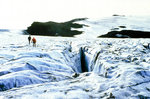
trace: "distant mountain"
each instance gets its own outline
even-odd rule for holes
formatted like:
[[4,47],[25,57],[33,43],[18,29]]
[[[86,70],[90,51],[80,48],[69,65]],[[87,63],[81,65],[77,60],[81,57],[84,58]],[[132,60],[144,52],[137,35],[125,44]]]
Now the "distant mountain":
[[113,38],[150,38],[150,32],[146,31],[130,30],[123,30],[121,31],[113,31],[109,32],[106,34],[99,36],[100,37]]
[[150,29],[150,17],[146,16],[130,16],[120,15],[114,14],[114,15],[110,17],[106,17],[101,19],[92,19],[82,18],[78,18],[65,22],[61,22],[61,23],[49,21],[50,22],[34,22],[23,32],[26,34],[36,35],[53,36],[60,36],[73,37],[73,36],[77,37],[90,38],[88,39],[100,37],[117,38],[150,38],[150,33],[149,35]]
[[48,22],[34,22],[30,25],[32,26],[29,26],[25,32],[26,33],[33,35],[37,35],[52,36],[62,36],[71,37],[75,35],[76,35],[80,34],[84,31],[72,30],[72,28],[79,29],[77,28],[82,28],[82,27],[87,25],[75,23],[75,22],[85,20],[88,18],[76,18],[78,19],[74,19],[70,21],[59,23],[50,21]]

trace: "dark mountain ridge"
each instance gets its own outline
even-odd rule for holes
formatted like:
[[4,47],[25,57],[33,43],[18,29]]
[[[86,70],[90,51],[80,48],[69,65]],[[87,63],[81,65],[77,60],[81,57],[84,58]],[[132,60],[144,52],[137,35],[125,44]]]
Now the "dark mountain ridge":
[[98,37],[112,38],[150,38],[150,32],[149,31],[145,31],[131,30],[122,30],[120,31],[111,31],[106,34],[99,36]]
[[74,37],[72,36],[80,34],[84,31],[73,30],[70,28],[76,28],[74,29],[82,28],[82,27],[87,25],[83,24],[79,24],[74,22],[85,20],[88,18],[76,18],[78,19],[74,19],[66,22],[59,23],[50,21],[48,22],[34,22],[31,24],[32,25],[28,27],[26,31],[25,29],[25,33],[27,33],[33,35],[37,35],[52,36],[59,36]]

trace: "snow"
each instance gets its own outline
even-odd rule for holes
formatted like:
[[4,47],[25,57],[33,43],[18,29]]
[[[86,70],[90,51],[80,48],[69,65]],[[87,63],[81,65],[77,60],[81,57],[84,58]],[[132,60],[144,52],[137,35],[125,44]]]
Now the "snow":
[[[150,58],[150,51],[149,47],[147,47],[150,41],[149,39],[128,39],[94,38],[86,39],[80,37],[72,38],[58,37],[34,36],[37,40],[37,47],[33,47],[32,45],[29,45],[27,39],[28,35],[21,35],[20,32],[13,34],[14,31],[6,33],[0,34],[0,98],[5,99],[13,98],[14,99],[28,99],[26,98],[35,99],[95,99],[108,98],[125,99],[129,98],[131,99],[150,98],[150,67],[149,62]],[[82,72],[82,67],[81,60],[83,54],[84,58],[85,65],[88,69],[88,72]],[[125,17],[117,19],[115,18],[107,20],[101,20],[107,22],[118,20],[132,20]],[[133,23],[140,25],[137,21],[142,19],[135,19]],[[104,24],[104,27],[107,27],[107,24]],[[94,27],[93,31],[97,32]],[[149,28],[145,26],[145,30]],[[148,20],[143,19],[144,22]],[[100,25],[99,21],[96,22]],[[118,24],[112,23],[117,26]]]
[[[88,25],[88,27],[84,27],[82,30],[86,32],[82,34],[77,36],[78,37],[84,38],[87,39],[95,38],[101,35],[106,34],[109,32],[113,30],[118,30],[116,31],[123,30],[135,30],[146,31],[150,31],[150,17],[148,16],[115,16],[111,17],[107,17],[100,19],[89,19],[81,22],[77,22],[79,23]],[[121,28],[120,26],[125,26],[125,28]]]

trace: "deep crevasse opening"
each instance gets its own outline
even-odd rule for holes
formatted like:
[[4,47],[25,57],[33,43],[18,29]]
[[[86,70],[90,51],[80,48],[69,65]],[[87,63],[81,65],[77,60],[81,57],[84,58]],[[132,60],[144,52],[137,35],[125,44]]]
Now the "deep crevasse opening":
[[95,69],[95,65],[99,65],[97,61],[98,58],[100,53],[98,50],[98,52],[94,51],[94,53],[92,53],[88,52],[88,48],[85,46],[86,47],[81,47],[80,50],[81,66],[82,72],[88,72],[99,71],[98,67],[97,69]]
[[[92,70],[97,71],[101,70],[99,68],[95,68],[95,62],[98,60],[92,60],[94,59],[93,57],[97,58],[98,56],[99,55],[95,56],[96,55],[94,51],[95,51],[95,49],[91,55],[88,51],[90,49],[84,46],[79,47],[75,46],[76,47],[69,46],[68,48],[68,46],[63,49],[65,50],[55,50],[48,52],[43,52],[35,51],[37,52],[31,51],[21,52],[17,52],[16,55],[11,55],[14,56],[10,58],[10,60],[4,62],[2,66],[3,66],[3,68],[8,66],[10,68],[1,69],[0,72],[0,81],[1,91],[11,89],[11,88],[23,86],[33,84],[49,82],[59,81],[72,78],[73,73],[93,72],[94,71]],[[71,49],[75,49],[75,51],[71,51]],[[5,56],[2,54],[1,54],[1,55]],[[4,55],[7,56],[7,54]]]
[[95,73],[99,75],[101,75],[105,77],[107,77],[107,66],[106,68],[104,64],[103,66],[103,61],[99,58],[101,58],[100,54],[102,54],[100,53],[104,51],[100,49],[94,49],[87,46],[84,46],[80,48],[80,56],[82,73],[87,72],[91,72]]

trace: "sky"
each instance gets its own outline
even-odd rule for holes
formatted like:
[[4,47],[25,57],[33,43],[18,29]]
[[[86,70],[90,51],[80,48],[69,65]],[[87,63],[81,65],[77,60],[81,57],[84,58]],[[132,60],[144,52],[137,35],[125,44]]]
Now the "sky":
[[35,21],[44,22],[50,21],[61,22],[70,20],[74,18],[81,18],[85,17],[90,18],[100,18],[112,16],[113,14],[126,15],[130,15],[135,16],[133,15],[144,16],[149,16],[150,14],[150,0],[0,0],[0,29],[25,29],[29,26]]

